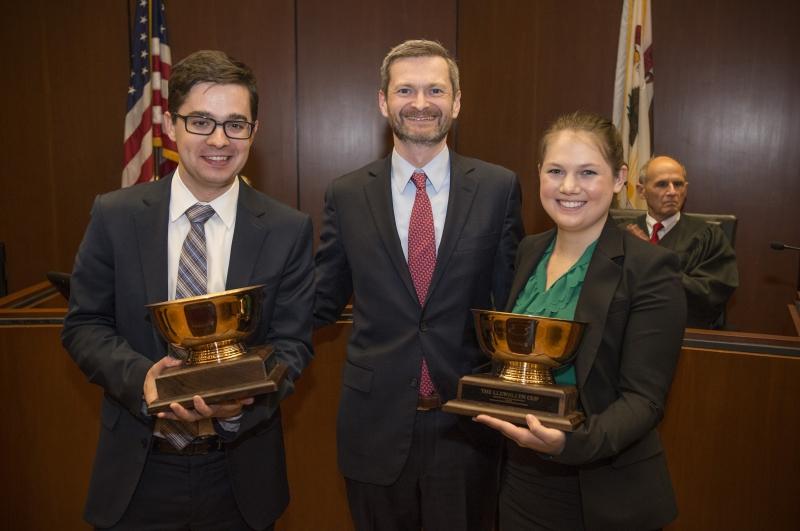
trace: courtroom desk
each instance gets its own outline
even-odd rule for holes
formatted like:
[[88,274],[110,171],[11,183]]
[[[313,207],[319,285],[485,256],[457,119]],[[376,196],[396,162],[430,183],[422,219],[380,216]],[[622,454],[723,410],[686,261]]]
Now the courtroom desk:
[[[800,413],[796,404],[800,394],[800,338],[688,330],[660,431],[662,435],[679,506],[679,519],[667,528],[671,531],[733,529],[795,529],[800,521],[800,489],[796,486],[800,475]],[[80,519],[99,428],[100,388],[89,384],[60,345],[59,335],[64,308],[8,308],[0,298],[0,384],[4,425],[0,436],[4,481],[0,497],[0,528],[14,530],[83,530],[89,527]],[[278,531],[351,530],[343,481],[336,464],[335,424],[345,352],[351,324],[341,323],[318,331],[314,336],[315,358],[297,382],[296,392],[282,404],[291,503],[277,525]]]
[[676,374],[660,429],[678,502],[679,517],[667,530],[795,530],[800,524],[800,406],[800,338],[742,333],[689,330],[686,334]]
[[3,485],[0,494],[1,528],[11,530],[53,530],[88,529],[81,516],[99,429],[99,406],[102,393],[98,387],[90,385],[60,345],[60,325],[42,325],[0,326],[0,348],[2,368],[0,372],[0,400],[3,426],[0,432],[0,453],[3,457]]
[[0,432],[0,452],[4,479],[0,493],[1,529],[18,530],[61,529],[89,529],[81,520],[82,508],[99,429],[99,407],[101,390],[89,384],[60,345],[60,332],[66,303],[48,282],[43,282],[0,298],[0,400],[3,426]]
[[[800,338],[757,334],[687,330],[664,420],[660,428],[679,506],[679,518],[666,529],[675,531],[744,530],[794,530],[800,520],[800,490],[797,486],[800,473],[800,410],[796,404],[800,394]],[[335,464],[335,419],[341,372],[350,325],[340,324],[318,332],[315,338],[315,359],[299,383],[297,393],[286,402],[284,411],[292,502],[278,525],[278,530],[351,529],[342,481]],[[326,428],[300,425],[307,422],[323,424]]]
[[[0,528],[17,531],[46,529],[63,531],[91,529],[81,518],[99,430],[99,406],[102,395],[100,388],[89,383],[60,345],[60,332],[65,308],[17,308],[5,298],[0,300],[0,395],[4,424],[0,436],[4,482],[0,495]],[[285,531],[319,529],[346,530],[351,527],[343,481],[336,467],[335,420],[339,397],[340,376],[350,324],[342,324],[315,333],[315,358],[297,382],[296,392],[282,403],[282,409],[291,497],[290,507],[278,522],[277,529]],[[34,297],[36,304],[47,306],[53,302],[49,295]],[[36,285],[39,292],[48,287]]]
[[290,489],[290,505],[276,525],[277,531],[333,530],[346,531],[352,528],[346,496],[344,481],[338,470],[336,451],[335,430],[341,383],[341,374],[346,354],[346,346],[351,330],[351,324],[337,324],[317,331],[314,336],[314,358],[297,382],[295,393],[283,402],[282,409],[286,449],[287,467]]

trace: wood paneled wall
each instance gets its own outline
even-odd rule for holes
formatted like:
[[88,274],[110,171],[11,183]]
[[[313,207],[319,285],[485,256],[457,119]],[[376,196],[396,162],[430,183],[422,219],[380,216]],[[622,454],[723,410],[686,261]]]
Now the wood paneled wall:
[[[199,48],[222,48],[251,65],[258,76],[261,96],[259,133],[245,172],[258,188],[311,214],[319,230],[323,193],[330,180],[388,152],[391,138],[376,105],[379,63],[387,48],[408,37],[436,38],[457,53],[462,72],[463,108],[454,145],[459,151],[508,166],[520,174],[524,189],[527,231],[541,231],[552,224],[537,202],[536,147],[544,127],[558,114],[579,108],[610,114],[620,3],[597,0],[482,1],[476,0],[407,1],[399,4],[386,1],[242,0],[234,8],[218,0],[168,0],[168,21],[174,61]],[[797,256],[768,250],[769,240],[800,241],[794,205],[800,198],[800,151],[793,149],[800,138],[800,101],[795,96],[800,77],[796,59],[800,46],[792,35],[800,20],[799,4],[787,1],[766,10],[744,0],[726,3],[655,0],[653,17],[656,67],[655,144],[657,151],[679,157],[690,170],[689,211],[735,213],[740,219],[737,245],[742,283],[730,307],[729,323],[735,329],[791,334],[791,322],[783,308],[793,297]],[[130,0],[90,0],[71,6],[35,1],[6,5],[1,41],[5,58],[0,96],[6,103],[1,139],[12,155],[0,162],[0,239],[7,244],[9,288],[15,290],[39,281],[48,269],[70,270],[94,195],[118,187],[127,64],[127,25]]]
[[297,206],[299,199],[299,189],[297,172],[296,63],[295,2],[291,0],[239,0],[234,4],[222,3],[218,0],[167,0],[167,20],[173,63],[198,49],[220,49],[251,66],[257,78],[259,91],[259,127],[250,157],[243,171],[255,187],[290,205]]
[[[557,114],[579,108],[610,114],[620,3],[603,0],[495,0],[386,1],[242,0],[234,5],[218,0],[168,0],[168,21],[174,61],[198,48],[222,48],[254,67],[261,91],[260,129],[246,172],[260,189],[311,214],[319,230],[323,191],[331,179],[388,152],[389,134],[376,105],[379,61],[391,45],[410,37],[437,38],[457,53],[463,77],[463,108],[454,145],[460,152],[503,164],[518,172],[524,185],[526,230],[533,233],[551,225],[537,200],[536,146],[543,127]],[[693,211],[737,214],[740,220],[737,245],[742,283],[731,305],[728,319],[733,329],[793,333],[785,305],[793,299],[798,256],[768,250],[769,240],[800,241],[795,205],[800,198],[800,100],[795,96],[800,82],[800,44],[793,32],[800,23],[800,4],[786,0],[765,9],[745,0],[726,1],[654,0],[653,23],[655,35],[655,143],[657,151],[675,155],[687,165],[691,184],[688,208]],[[70,270],[95,195],[118,187],[122,156],[122,132],[127,78],[128,14],[132,0],[87,0],[74,4],[34,1],[5,3],[1,41],[4,52],[0,99],[6,103],[0,137],[9,154],[0,163],[0,240],[7,244],[9,289],[13,291],[40,281],[47,270]]]
[[0,239],[6,243],[9,293],[41,281],[48,270],[71,270],[74,253],[85,229],[92,200],[96,194],[119,186],[122,156],[122,132],[128,71],[127,16],[124,2],[95,1],[73,3],[32,0],[28,2],[3,2],[2,30],[0,36],[2,51],[1,114],[0,141],[8,153],[0,162]]
[[[732,329],[795,334],[785,305],[794,299],[798,260],[796,253],[769,251],[770,240],[800,243],[800,226],[796,214],[800,191],[800,100],[796,96],[800,81],[800,41],[793,37],[800,22],[800,4],[784,1],[765,7],[745,0],[727,2],[654,0],[653,17],[655,73],[654,142],[657,153],[674,155],[687,166],[690,183],[687,211],[738,215],[739,220],[736,247],[742,284],[729,306],[728,323]],[[464,111],[460,119],[457,150],[502,164],[518,172],[524,186],[524,216],[528,232],[538,232],[553,225],[538,202],[537,153],[541,133],[556,115],[581,108],[610,116],[612,109],[614,74],[621,2],[540,0],[535,2],[460,0],[458,50],[462,70]]]
[[552,227],[552,222],[540,205],[537,172],[539,138],[549,123],[559,115],[579,109],[610,116],[613,106],[613,86],[621,2],[560,1],[552,0],[535,2],[462,0],[459,5],[459,33],[458,50],[462,73],[462,101],[457,148],[460,152],[497,163],[517,171],[523,187],[523,215],[527,231],[532,234]]
[[410,38],[426,38],[438,40],[451,49],[456,47],[456,0],[386,2],[382,1],[348,0],[333,2],[322,0],[300,0],[298,4],[297,30],[298,108],[298,169],[301,185],[300,208],[312,215],[317,235],[321,224],[324,193],[329,182],[338,176],[356,169],[388,153],[391,148],[391,139],[385,120],[378,110],[377,95],[380,84],[379,65],[391,46]]
[[798,207],[800,200],[800,65],[800,41],[796,38],[800,15],[800,4],[787,0],[771,3],[768,8],[759,3],[743,1],[721,3],[684,0],[656,1],[653,12],[656,41],[655,145],[659,152],[676,155],[687,167],[689,183],[687,209],[694,212],[735,213],[739,218],[736,247],[741,281],[729,310],[729,321],[739,329],[794,334],[791,321],[783,306],[795,297],[798,268],[798,253],[770,251],[769,241],[800,242]]

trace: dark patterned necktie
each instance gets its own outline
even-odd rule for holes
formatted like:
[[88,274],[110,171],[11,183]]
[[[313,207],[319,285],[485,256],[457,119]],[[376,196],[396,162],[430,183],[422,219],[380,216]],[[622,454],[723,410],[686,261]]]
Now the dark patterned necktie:
[[649,241],[654,244],[658,244],[660,240],[658,233],[663,227],[663,225],[661,222],[657,222],[653,225],[651,234],[650,239]]
[[[416,188],[416,195],[411,214],[408,232],[408,265],[420,305],[424,305],[436,263],[436,253],[435,232],[431,204],[426,191],[427,175],[421,171],[415,171],[411,178]],[[435,394],[436,390],[431,379],[426,361],[423,356],[421,367],[419,395],[428,396]]]
[[[215,213],[213,207],[197,203],[187,209],[185,213],[192,225],[184,241],[179,260],[175,299],[191,297],[207,293],[207,260],[205,232],[204,228],[205,224]],[[183,449],[195,438],[213,431],[213,425],[209,418],[196,422],[183,422],[166,419],[157,419],[156,428],[175,448]]]

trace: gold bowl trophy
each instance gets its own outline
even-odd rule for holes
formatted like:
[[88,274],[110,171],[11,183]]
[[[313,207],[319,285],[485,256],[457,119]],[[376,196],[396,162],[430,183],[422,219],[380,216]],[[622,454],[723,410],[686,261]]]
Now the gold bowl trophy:
[[[276,391],[286,372],[286,365],[269,361],[273,351],[272,346],[247,347],[242,343],[256,328],[260,320],[263,295],[263,284],[226,291],[148,305],[153,319],[159,331],[169,344],[173,357],[185,360],[183,366],[166,369],[155,381],[158,399],[148,406],[148,414],[169,410],[169,404],[176,402],[187,408],[193,408],[192,396],[199,395],[209,404]],[[267,374],[267,363],[272,367]]]
[[517,424],[526,425],[525,415],[533,414],[546,426],[572,432],[585,418],[577,409],[577,389],[573,386],[555,384],[551,370],[572,362],[583,334],[585,324],[566,320],[484,310],[472,310],[478,341],[482,350],[501,366],[498,374],[467,375],[460,379],[457,398],[443,405],[443,411],[472,416],[485,414]]

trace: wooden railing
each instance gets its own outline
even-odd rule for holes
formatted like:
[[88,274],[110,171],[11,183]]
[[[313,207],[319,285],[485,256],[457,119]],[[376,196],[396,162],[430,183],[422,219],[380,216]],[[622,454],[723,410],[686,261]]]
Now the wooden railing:
[[[794,529],[800,518],[798,475],[800,467],[800,337],[688,330],[661,430],[681,514],[669,530],[754,529]],[[65,302],[44,283],[0,299],[0,361],[3,367],[0,388],[5,424],[0,433],[0,448],[5,462],[0,512],[4,529],[89,529],[80,519],[98,433],[101,389],[89,384],[60,345],[59,337]],[[278,522],[278,530],[351,529],[344,486],[336,465],[335,424],[341,373],[351,324],[338,323],[314,334],[315,358],[297,383],[296,392],[282,404],[291,498],[289,509]]]

